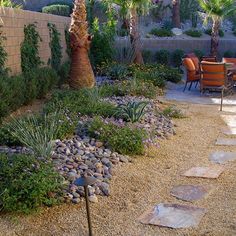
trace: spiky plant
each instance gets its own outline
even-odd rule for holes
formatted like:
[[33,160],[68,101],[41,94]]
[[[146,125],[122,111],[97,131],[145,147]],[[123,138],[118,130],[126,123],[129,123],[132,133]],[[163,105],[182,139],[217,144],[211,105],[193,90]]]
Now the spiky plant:
[[92,36],[88,33],[88,29],[87,14],[86,9],[85,0],[75,0],[74,5],[73,13],[71,17],[71,24],[69,30],[70,34],[71,50],[71,65],[70,78],[69,83],[71,87],[76,89],[85,87],[90,88],[94,86],[95,82],[94,74],[92,68],[89,58],[88,53],[91,44]]

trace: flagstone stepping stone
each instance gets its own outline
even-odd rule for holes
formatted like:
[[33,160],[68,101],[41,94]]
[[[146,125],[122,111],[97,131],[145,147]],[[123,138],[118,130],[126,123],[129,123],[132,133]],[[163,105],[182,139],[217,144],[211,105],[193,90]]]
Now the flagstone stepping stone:
[[144,212],[138,219],[139,221],[140,222],[144,224],[148,224],[166,227],[178,229],[179,228],[185,228],[194,227],[198,226],[201,220],[205,214],[206,213],[206,209],[197,207],[177,204],[169,204],[161,203]]
[[216,142],[216,145],[227,146],[236,146],[236,139],[226,138],[218,138]]
[[227,125],[228,126],[232,127],[236,127],[236,115],[221,115],[221,117],[225,122]]
[[208,195],[209,191],[211,188],[206,186],[188,185],[181,185],[173,187],[171,191],[171,195],[179,199],[186,201],[190,201],[190,202],[199,200],[203,198]]
[[236,127],[226,127],[228,128],[223,128],[222,131],[223,134],[230,135],[236,135]]
[[213,153],[212,153],[209,158],[211,161],[219,164],[223,164],[227,162],[236,160],[236,153],[234,152],[228,152],[218,151]]
[[192,177],[209,178],[218,178],[224,170],[225,169],[221,166],[215,166],[213,167],[194,167],[185,172],[183,175],[187,177]]

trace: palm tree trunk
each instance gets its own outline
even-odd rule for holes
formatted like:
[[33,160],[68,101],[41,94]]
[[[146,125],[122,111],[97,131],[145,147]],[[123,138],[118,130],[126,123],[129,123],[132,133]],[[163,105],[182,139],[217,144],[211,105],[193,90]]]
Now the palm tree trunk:
[[130,14],[130,36],[131,44],[133,49],[134,57],[133,62],[136,64],[142,64],[144,63],[142,55],[141,46],[141,42],[140,35],[138,31],[138,18],[136,9],[135,7],[131,9]]
[[181,27],[180,16],[180,4],[179,0],[172,0],[172,7],[173,5],[172,12],[172,20],[174,27],[180,28]]
[[219,39],[219,32],[220,24],[220,20],[216,19],[214,19],[213,22],[211,37],[211,55],[213,56],[217,56],[218,51]]
[[75,0],[71,23],[69,31],[71,40],[71,63],[70,78],[69,83],[71,88],[77,89],[86,87],[90,88],[94,86],[95,82],[94,74],[89,60],[88,53],[90,46],[92,37],[88,33],[88,24],[86,19],[87,15],[86,11],[85,0]]

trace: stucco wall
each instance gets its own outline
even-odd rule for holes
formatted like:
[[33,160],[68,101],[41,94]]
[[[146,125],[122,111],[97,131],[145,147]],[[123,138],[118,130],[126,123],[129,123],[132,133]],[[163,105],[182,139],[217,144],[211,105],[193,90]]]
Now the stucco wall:
[[55,24],[58,30],[61,34],[61,43],[63,55],[62,61],[65,61],[67,59],[66,48],[65,36],[64,31],[68,26],[70,22],[70,18],[41,13],[22,10],[9,8],[5,8],[1,7],[0,10],[1,25],[3,26],[1,29],[6,37],[8,39],[4,42],[4,46],[8,55],[7,65],[11,70],[13,75],[21,72],[21,59],[20,50],[21,44],[24,39],[24,26],[36,22],[37,30],[42,38],[42,42],[40,44],[39,53],[42,61],[47,64],[48,60],[51,56],[51,52],[49,46],[50,39],[48,27],[47,26],[48,22]]
[[[165,49],[170,51],[171,52],[175,50],[176,49],[181,49],[185,51],[187,53],[192,52],[197,49],[202,50],[204,53],[209,54],[210,50],[210,36],[209,39],[146,39],[142,39],[142,48],[146,50],[151,50],[149,51],[155,52],[161,49]],[[220,39],[219,46],[219,51],[220,55],[223,55],[225,51],[231,51],[236,54],[236,39]],[[127,45],[126,40],[127,39],[118,39],[116,42],[116,46],[119,47]]]

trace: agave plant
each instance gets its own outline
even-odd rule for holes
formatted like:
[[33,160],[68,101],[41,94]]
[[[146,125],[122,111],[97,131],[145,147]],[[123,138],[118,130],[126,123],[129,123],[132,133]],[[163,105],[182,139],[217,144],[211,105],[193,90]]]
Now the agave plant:
[[116,114],[121,117],[128,121],[133,123],[138,122],[139,122],[146,113],[145,109],[148,104],[148,102],[129,102],[126,104],[122,104],[117,107],[117,111]]

